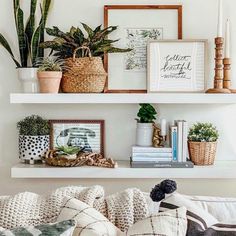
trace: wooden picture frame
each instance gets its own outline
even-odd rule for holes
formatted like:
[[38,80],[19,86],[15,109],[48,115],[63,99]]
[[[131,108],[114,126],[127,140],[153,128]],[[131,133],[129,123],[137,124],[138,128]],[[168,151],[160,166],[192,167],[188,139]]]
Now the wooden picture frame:
[[148,42],[148,61],[147,59],[148,67],[148,93],[173,92],[205,92],[206,86],[206,72],[207,50],[207,40],[191,39],[189,40],[163,40],[157,41],[153,40]]
[[[105,120],[50,120],[50,149],[56,149],[55,143],[59,136],[65,140],[60,140],[61,143],[57,143],[57,146],[69,145],[74,146],[86,147],[85,150],[88,151],[97,152],[105,156]],[[60,126],[65,126],[60,129],[55,126]],[[68,132],[70,128],[71,132]],[[65,137],[69,137],[66,140]],[[56,127],[58,130],[56,131]],[[57,137],[54,136],[57,135]]]
[[[176,39],[182,39],[182,5],[105,5],[104,8],[104,26],[105,28],[109,26],[110,26],[109,19],[109,12],[115,10],[164,10],[168,10],[166,11],[172,10],[177,11],[177,31]],[[146,93],[148,89],[110,89],[109,86],[109,73],[108,75],[105,86],[104,92],[107,93]],[[104,58],[104,66],[106,71],[109,72],[108,65],[109,65],[108,56],[109,55],[105,55]]]

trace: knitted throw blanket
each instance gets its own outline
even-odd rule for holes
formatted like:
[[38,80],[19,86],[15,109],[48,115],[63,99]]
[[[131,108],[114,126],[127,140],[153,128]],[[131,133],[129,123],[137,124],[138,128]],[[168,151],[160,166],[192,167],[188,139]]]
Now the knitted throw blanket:
[[139,189],[128,189],[120,193],[118,193],[105,197],[104,190],[102,186],[94,186],[92,187],[70,187],[60,188],[54,191],[50,195],[44,196],[27,192],[18,194],[14,196],[4,197],[0,198],[0,227],[11,229],[16,227],[41,224],[54,222],[59,214],[64,197],[70,197],[78,199],[95,208],[102,213],[114,224],[123,231],[127,230],[132,225],[136,222],[148,216],[148,208],[145,196],[143,194]]

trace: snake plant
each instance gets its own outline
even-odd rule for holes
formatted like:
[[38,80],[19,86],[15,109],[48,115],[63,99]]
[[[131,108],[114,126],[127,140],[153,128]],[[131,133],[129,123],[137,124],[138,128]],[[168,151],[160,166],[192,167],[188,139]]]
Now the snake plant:
[[[93,29],[86,24],[82,23],[83,29],[82,31],[79,27],[72,26],[68,32],[62,32],[59,28],[55,26],[52,28],[46,28],[46,32],[55,38],[51,41],[47,41],[40,44],[41,47],[45,49],[50,49],[54,56],[58,57],[60,59],[64,59],[72,57],[75,49],[81,47],[87,47],[90,49],[92,56],[103,57],[105,53],[115,53],[128,52],[132,49],[122,49],[116,47],[112,44],[120,40],[111,40],[106,37],[116,30],[118,26],[112,26],[102,29],[101,25]],[[86,56],[84,50],[77,50],[77,57],[82,57]]]
[[10,55],[17,67],[29,67],[34,65],[38,57],[43,57],[44,52],[42,48],[38,47],[40,43],[44,42],[44,32],[47,19],[51,3],[52,0],[40,0],[41,18],[38,25],[36,25],[36,13],[38,2],[38,0],[31,0],[30,11],[30,15],[26,23],[24,23],[24,19],[25,15],[20,5],[20,0],[13,0],[14,14],[16,28],[18,39],[19,52],[20,60],[14,55],[10,45],[5,37],[0,33],[0,43],[7,51]]

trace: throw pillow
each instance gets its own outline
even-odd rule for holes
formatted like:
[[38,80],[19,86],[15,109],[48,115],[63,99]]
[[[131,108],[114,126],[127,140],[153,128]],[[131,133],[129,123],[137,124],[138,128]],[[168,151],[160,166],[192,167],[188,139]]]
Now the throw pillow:
[[57,219],[57,221],[62,221],[66,220],[71,219],[75,220],[76,224],[76,227],[73,236],[117,236],[120,231],[117,227],[112,224],[108,219],[95,209],[86,204],[85,203],[73,198],[66,198],[65,197],[63,206],[59,215]]
[[55,236],[72,236],[75,227],[75,223],[73,220],[69,220],[67,221],[60,222],[58,223],[50,224],[35,226],[21,227],[10,230],[1,228],[0,231],[0,236],[31,236],[48,235]]
[[120,234],[120,236],[125,236],[144,235],[155,236],[159,235],[172,236],[176,235],[177,236],[184,236],[186,235],[187,227],[186,208],[182,207],[177,209],[168,211],[154,215],[152,215],[145,219],[138,222],[131,227],[130,226],[129,230],[125,233]]
[[160,211],[162,212],[167,211],[171,209],[177,209],[180,207],[185,206],[187,209],[187,217],[188,223],[187,236],[200,236],[198,235],[205,236],[236,236],[236,225],[232,225],[219,223],[217,219],[193,201],[190,200],[184,196],[180,194],[176,193],[174,193],[161,202],[160,207]]

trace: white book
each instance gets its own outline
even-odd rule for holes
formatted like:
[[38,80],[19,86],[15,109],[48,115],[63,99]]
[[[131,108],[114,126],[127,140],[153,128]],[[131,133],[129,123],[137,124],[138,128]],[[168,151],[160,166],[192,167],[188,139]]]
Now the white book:
[[133,152],[132,157],[148,157],[152,158],[165,157],[172,157],[172,152],[170,153],[134,153]]
[[177,154],[178,159],[178,162],[182,162],[183,148],[183,122],[181,120],[177,120],[176,122],[175,120],[175,124],[178,128],[178,145],[177,150],[178,156]]
[[132,157],[132,161],[137,162],[168,162],[172,161],[172,158],[168,157],[164,158],[155,158],[139,157]]
[[165,153],[172,152],[172,148],[168,147],[161,148],[147,147],[133,146],[132,149],[132,153],[137,153],[135,152],[142,153]]
[[188,123],[185,121],[183,121],[183,147],[182,151],[183,149],[182,158],[182,162],[186,162],[187,160],[187,144],[188,128]]

